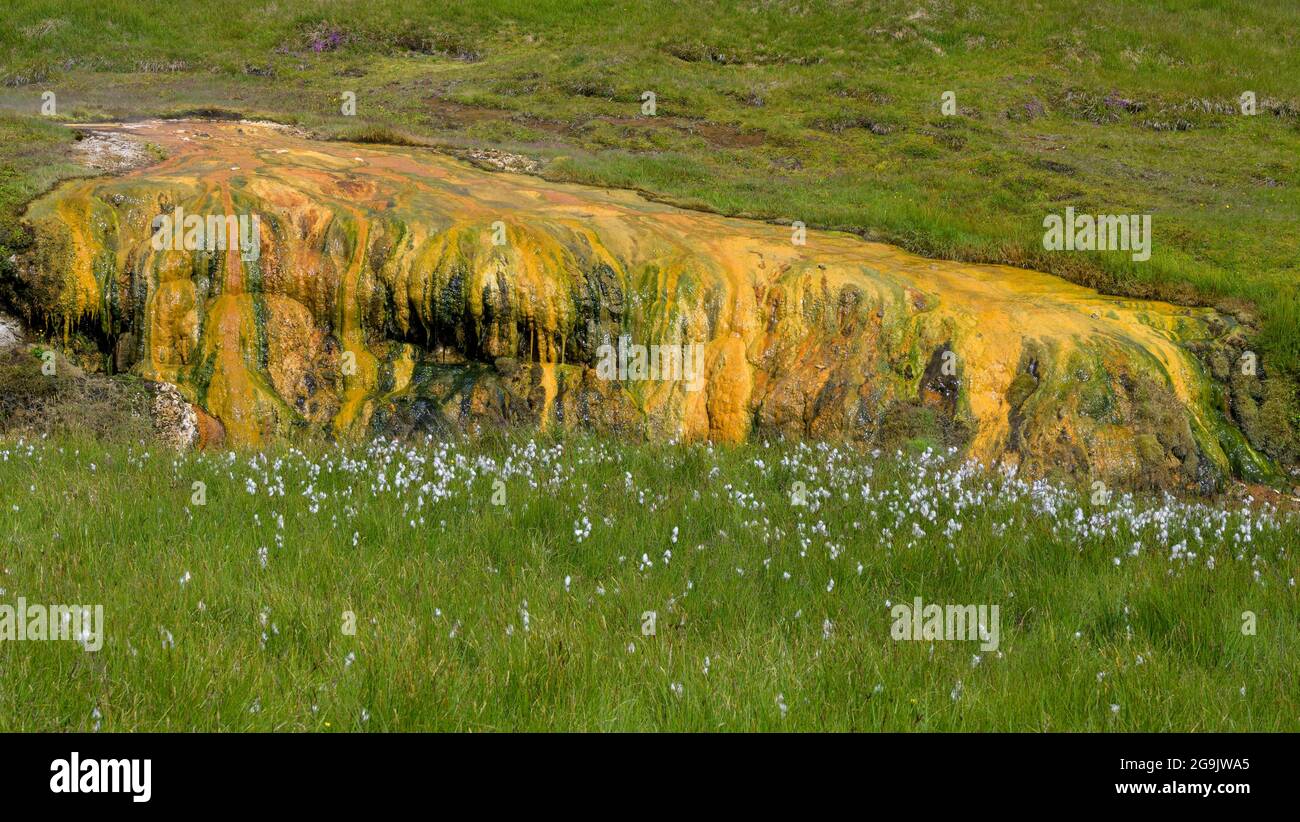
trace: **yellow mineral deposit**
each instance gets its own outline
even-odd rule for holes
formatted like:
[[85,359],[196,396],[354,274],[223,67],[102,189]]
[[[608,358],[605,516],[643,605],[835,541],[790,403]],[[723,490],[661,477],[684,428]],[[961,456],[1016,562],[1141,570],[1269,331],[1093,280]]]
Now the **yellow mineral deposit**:
[[[341,436],[489,423],[592,427],[665,438],[736,441],[761,433],[959,447],[979,459],[1081,468],[1122,481],[1158,471],[1162,482],[1189,482],[1261,460],[1222,417],[1200,365],[1182,343],[1215,339],[1234,323],[1212,311],[1109,297],[1036,271],[931,260],[844,234],[812,231],[796,246],[787,227],[686,211],[637,196],[479,169],[427,150],[313,141],[271,124],[172,121],[86,127],[129,134],[162,147],[167,159],[124,175],[71,181],[34,204],[27,215],[37,231],[36,279],[51,283],[50,315],[71,330],[91,324],[113,341],[130,331],[136,371],[145,378],[170,382],[224,425],[227,442],[255,444],[300,425]],[[598,380],[594,351],[623,335],[640,344],[705,344],[703,388],[688,392],[683,381]],[[150,247],[151,220],[178,207],[192,214],[258,214],[261,257],[244,261],[238,251],[157,251]]]

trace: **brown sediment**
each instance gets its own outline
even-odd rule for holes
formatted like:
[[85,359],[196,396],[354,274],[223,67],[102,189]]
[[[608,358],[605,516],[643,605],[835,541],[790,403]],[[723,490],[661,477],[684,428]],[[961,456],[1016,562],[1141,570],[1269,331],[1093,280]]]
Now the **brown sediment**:
[[[1010,459],[1041,471],[1069,463],[1115,481],[1205,485],[1246,466],[1266,466],[1220,412],[1212,385],[1182,343],[1232,333],[1234,321],[1207,309],[1111,297],[1036,271],[932,260],[845,234],[812,231],[796,246],[790,228],[678,209],[634,195],[482,170],[425,149],[317,142],[269,125],[225,122],[149,122],[93,128],[138,136],[164,148],[164,162],[116,177],[71,181],[32,205],[28,215],[39,237],[29,276],[58,286],[47,310],[68,328],[91,317],[112,338],[136,330],[141,376],[173,382],[219,422],[227,441],[252,444],[304,424],[340,436],[480,423],[587,426],[655,437],[736,441],[764,432],[958,448],[983,460]],[[232,253],[156,251],[150,246],[152,218],[179,205],[192,214],[210,213],[215,203],[227,214],[254,213],[261,217],[261,258],[251,263]],[[677,382],[597,379],[598,350],[625,335],[638,344],[703,344],[705,371],[700,391]],[[956,370],[935,371],[947,351]],[[533,366],[496,368],[503,359]]]

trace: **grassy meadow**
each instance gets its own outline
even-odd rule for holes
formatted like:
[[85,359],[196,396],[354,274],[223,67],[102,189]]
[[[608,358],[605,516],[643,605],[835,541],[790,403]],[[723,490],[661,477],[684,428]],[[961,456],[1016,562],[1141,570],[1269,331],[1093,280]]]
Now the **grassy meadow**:
[[[150,438],[141,380],[68,372],[46,381],[28,351],[0,354],[0,603],[103,605],[103,648],[89,653],[76,642],[0,641],[0,731],[487,730],[1300,731],[1297,514],[1256,499],[1177,500],[1028,480],[927,452],[878,454],[838,445],[757,442],[729,447],[496,433],[476,440],[280,445],[262,451],[173,452]],[[1113,293],[1219,307],[1245,321],[1266,382],[1255,400],[1269,409],[1269,453],[1292,466],[1300,452],[1300,6],[1284,0],[881,2],[710,2],[298,0],[236,5],[165,0],[5,0],[0,29],[0,309],[20,313],[13,257],[30,245],[22,208],[60,180],[90,172],[74,160],[71,123],[174,115],[265,118],[300,126],[325,139],[429,144],[481,162],[520,155],[544,178],[633,189],[686,207],[853,232],[934,257],[1029,266]],[[1043,250],[1043,217],[1069,206],[1080,213],[1153,214],[1152,259]],[[892,607],[922,601],[1000,607],[998,648],[971,641],[894,640]],[[1257,115],[1240,112],[1244,91],[1257,95]],[[57,112],[41,116],[43,92],[56,94]],[[346,91],[356,93],[356,116],[340,112]],[[642,114],[643,92],[655,93],[655,115]],[[958,113],[940,111],[949,90]]]
[[[986,471],[933,454],[881,455],[828,446],[757,444],[731,448],[495,437],[475,442],[386,444],[248,453],[185,453],[88,441],[10,441],[0,447],[0,602],[104,605],[103,647],[90,653],[74,641],[0,643],[0,727],[9,730],[1008,730],[1300,730],[1296,677],[1296,515],[1242,502],[1219,506],[1113,495],[1095,505],[1089,493]],[[997,642],[893,639],[891,606],[918,598],[926,603],[998,605]],[[642,633],[645,612],[656,612],[654,636]]]

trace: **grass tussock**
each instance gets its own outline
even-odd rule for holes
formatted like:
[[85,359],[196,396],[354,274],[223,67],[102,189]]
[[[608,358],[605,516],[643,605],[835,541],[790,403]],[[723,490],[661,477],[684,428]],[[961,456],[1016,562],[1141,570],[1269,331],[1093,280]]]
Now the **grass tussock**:
[[419,147],[428,144],[390,127],[381,125],[363,125],[344,129],[331,135],[330,139],[344,142]]
[[0,437],[79,437],[110,442],[132,442],[150,439],[154,434],[149,408],[150,396],[142,381],[133,379],[114,379],[84,371],[51,349],[37,346],[29,350],[22,347],[0,352]]

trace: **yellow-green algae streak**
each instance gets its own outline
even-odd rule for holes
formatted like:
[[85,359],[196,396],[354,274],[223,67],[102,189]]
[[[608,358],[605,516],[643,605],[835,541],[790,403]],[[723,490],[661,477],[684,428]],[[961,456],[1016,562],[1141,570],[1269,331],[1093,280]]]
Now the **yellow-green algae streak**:
[[[737,441],[763,432],[895,444],[957,446],[983,461],[1015,461],[1031,470],[1074,469],[1109,481],[1205,487],[1230,473],[1263,474],[1270,469],[1222,414],[1219,390],[1181,343],[1221,337],[1234,322],[1209,310],[1109,297],[1035,271],[932,260],[843,234],[811,231],[799,246],[788,227],[698,213],[644,200],[641,196],[483,170],[427,150],[313,141],[269,124],[169,120],[93,128],[131,134],[162,147],[168,159],[125,175],[68,182],[28,209],[39,242],[31,263],[51,320],[64,329],[94,327],[143,378],[170,382],[215,419],[226,442],[255,445],[300,426],[340,436],[489,424],[580,425],[640,436]],[[260,260],[247,263],[236,253],[153,250],[151,221],[179,206],[188,214],[257,214],[261,221]],[[705,344],[704,386],[691,392],[683,381],[610,381],[596,376],[597,347],[624,334],[637,344]],[[506,243],[492,242],[501,221]]]

